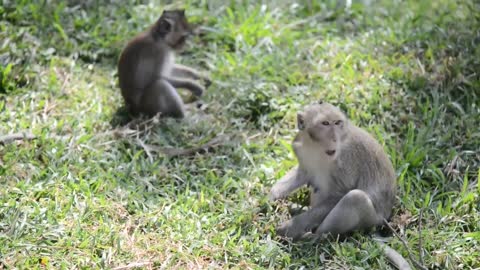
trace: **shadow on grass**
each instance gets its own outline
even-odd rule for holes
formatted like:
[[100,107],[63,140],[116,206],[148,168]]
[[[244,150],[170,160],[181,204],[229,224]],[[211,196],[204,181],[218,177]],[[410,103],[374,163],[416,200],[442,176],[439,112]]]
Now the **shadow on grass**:
[[120,106],[122,107],[118,107],[116,111],[114,112],[110,121],[110,124],[112,128],[115,128],[127,125],[128,123],[134,119],[129,113],[126,107],[124,106]]

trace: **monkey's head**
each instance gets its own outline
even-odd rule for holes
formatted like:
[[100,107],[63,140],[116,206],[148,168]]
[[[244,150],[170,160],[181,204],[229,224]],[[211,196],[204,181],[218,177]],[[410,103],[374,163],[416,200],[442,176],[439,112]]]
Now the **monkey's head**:
[[344,113],[337,107],[325,102],[319,102],[317,103],[306,106],[305,109],[297,114],[297,124],[299,131],[308,142],[314,144],[314,147],[319,147],[326,156],[330,158],[335,159],[341,147],[341,143],[345,140],[347,135],[346,128],[348,124],[348,121]]
[[155,40],[162,40],[167,43],[168,46],[175,50],[179,50],[183,47],[187,40],[188,36],[192,34],[192,30],[190,25],[185,15],[185,10],[182,9],[178,10],[165,10],[157,21],[154,25],[152,29],[152,34]]

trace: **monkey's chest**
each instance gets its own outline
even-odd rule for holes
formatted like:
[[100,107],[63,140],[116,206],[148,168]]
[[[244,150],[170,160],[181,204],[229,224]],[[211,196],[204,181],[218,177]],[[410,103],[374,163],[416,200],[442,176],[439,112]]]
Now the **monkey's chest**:
[[324,160],[326,159],[314,149],[304,146],[298,147],[297,143],[297,149],[296,154],[301,167],[308,172],[311,176],[318,176],[323,179],[323,174],[328,174],[330,165],[328,161]]
[[325,165],[326,164],[319,159],[321,158],[315,158],[314,156],[310,156],[310,159],[306,159],[300,160],[301,167],[307,171],[308,175],[312,176],[311,180],[309,181],[309,185],[315,190],[328,190],[330,185],[331,179],[329,167]]
[[164,63],[160,72],[161,72],[161,76],[162,75],[168,76],[171,75],[174,66],[175,60],[175,58],[173,53],[170,52],[166,54],[164,59]]

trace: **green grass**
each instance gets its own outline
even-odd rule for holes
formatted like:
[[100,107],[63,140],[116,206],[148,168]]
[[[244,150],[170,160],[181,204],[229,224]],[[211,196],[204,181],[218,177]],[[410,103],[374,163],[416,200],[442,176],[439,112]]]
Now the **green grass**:
[[[300,192],[281,203],[269,203],[266,196],[273,183],[296,163],[289,144],[295,133],[295,114],[300,107],[321,98],[339,105],[355,123],[377,136],[390,156],[398,174],[398,195],[393,226],[408,242],[412,255],[418,259],[421,248],[425,265],[430,269],[480,269],[480,128],[480,4],[475,0],[403,1],[376,1],[366,6],[357,1],[348,9],[336,9],[334,0],[308,5],[306,1],[269,1],[264,5],[251,1],[186,1],[175,6],[160,5],[154,1],[33,1],[3,1],[0,11],[0,135],[28,131],[38,136],[36,140],[22,140],[0,146],[0,269],[71,269],[112,268],[136,263],[146,269],[238,268],[259,269],[267,268],[392,269],[371,237],[358,233],[345,240],[328,239],[321,242],[283,243],[275,236],[274,227],[289,216],[287,206],[293,202],[305,203],[306,192]],[[215,82],[202,99],[207,106],[205,110],[191,109],[184,121],[168,119],[145,123],[141,129],[129,134],[122,123],[122,100],[117,86],[116,61],[126,41],[158,17],[164,7],[185,7],[190,20],[206,29],[203,35],[193,39],[178,61],[207,70]],[[142,143],[164,147],[194,147],[222,134],[230,137],[229,142],[210,152],[187,157],[170,158],[160,153],[146,151]],[[409,251],[394,237],[389,244],[407,257]]]

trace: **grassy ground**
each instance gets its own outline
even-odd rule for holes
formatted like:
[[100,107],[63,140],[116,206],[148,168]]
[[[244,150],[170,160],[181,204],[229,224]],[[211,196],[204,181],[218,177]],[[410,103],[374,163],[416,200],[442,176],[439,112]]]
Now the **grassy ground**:
[[[281,203],[269,203],[266,196],[273,183],[296,163],[289,144],[295,133],[295,114],[301,106],[321,98],[340,105],[355,123],[367,129],[379,138],[393,161],[398,175],[399,191],[392,226],[407,240],[411,254],[431,269],[480,269],[480,263],[480,169],[480,6],[478,1],[441,0],[437,1],[381,1],[362,6],[357,0],[349,9],[335,9],[334,0],[308,5],[306,1],[232,1],[186,1],[176,6],[160,4],[156,1],[4,1],[0,9],[0,134],[29,131],[38,137],[34,140],[22,140],[0,146],[0,268],[36,269],[113,268],[121,266],[149,268],[264,268],[391,269],[377,244],[368,236],[356,234],[345,240],[328,239],[319,243],[283,243],[274,234],[275,225],[289,217],[288,207],[292,202],[305,203],[305,189]],[[193,39],[179,60],[207,71],[215,82],[204,97],[202,109],[192,108],[184,121],[164,120],[125,125],[116,75],[116,61],[127,40],[157,18],[163,8],[185,6],[190,20],[205,27],[204,34]],[[228,142],[211,152],[185,157],[170,158],[151,149],[150,145],[165,147],[194,147],[221,135],[228,136]],[[408,251],[396,237],[389,244],[407,257]]]

